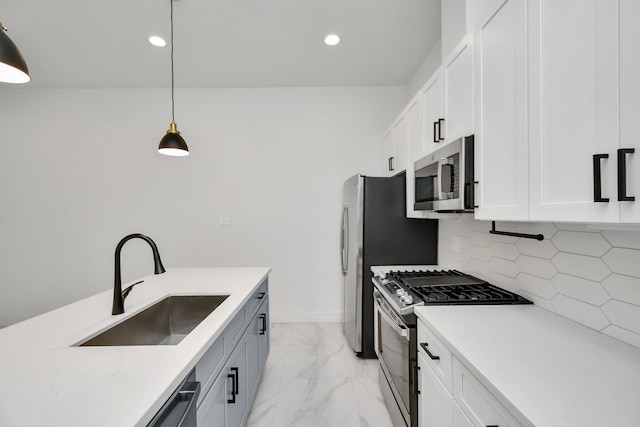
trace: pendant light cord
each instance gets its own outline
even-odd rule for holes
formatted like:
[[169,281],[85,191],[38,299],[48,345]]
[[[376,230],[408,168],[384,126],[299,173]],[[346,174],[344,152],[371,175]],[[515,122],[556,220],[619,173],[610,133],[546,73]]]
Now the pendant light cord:
[[175,122],[174,95],[174,44],[173,37],[174,39],[173,32],[174,32],[173,25],[173,1],[175,0],[170,0],[171,7],[170,10],[170,18],[171,24],[170,28],[171,58],[171,94],[172,116],[172,122]]

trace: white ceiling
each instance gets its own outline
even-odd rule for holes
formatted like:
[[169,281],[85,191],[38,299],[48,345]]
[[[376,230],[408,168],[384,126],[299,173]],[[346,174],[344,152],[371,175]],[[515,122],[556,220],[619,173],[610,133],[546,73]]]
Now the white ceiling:
[[[440,0],[175,0],[174,5],[175,87],[244,87],[398,85],[406,84],[440,37]],[[170,0],[0,0],[0,20],[9,30],[8,35],[19,47],[28,63],[32,80],[27,86],[34,88],[95,88],[168,87],[170,83],[170,49],[153,47],[146,41],[151,34],[159,34],[169,41]],[[335,31],[342,36],[342,44],[332,48],[323,44],[324,35]]]

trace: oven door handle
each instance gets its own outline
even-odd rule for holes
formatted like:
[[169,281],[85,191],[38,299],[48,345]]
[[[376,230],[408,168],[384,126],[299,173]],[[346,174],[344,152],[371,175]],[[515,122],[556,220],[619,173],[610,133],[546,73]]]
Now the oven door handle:
[[390,326],[397,334],[403,337],[408,341],[410,340],[409,330],[405,325],[400,325],[390,316],[386,312],[379,302],[379,298],[382,298],[376,295],[376,299],[375,302],[377,310],[380,315]]

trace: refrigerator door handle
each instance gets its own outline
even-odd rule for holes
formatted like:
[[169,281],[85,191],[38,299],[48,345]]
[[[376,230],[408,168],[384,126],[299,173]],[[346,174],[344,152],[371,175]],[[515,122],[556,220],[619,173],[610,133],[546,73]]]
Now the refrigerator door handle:
[[341,256],[342,270],[343,274],[346,274],[348,269],[348,249],[349,245],[348,238],[348,208],[345,204],[343,207],[342,219],[341,232]]

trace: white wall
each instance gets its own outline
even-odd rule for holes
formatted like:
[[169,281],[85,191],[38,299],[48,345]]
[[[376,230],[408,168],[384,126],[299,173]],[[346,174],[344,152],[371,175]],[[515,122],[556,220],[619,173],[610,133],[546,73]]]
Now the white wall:
[[466,0],[441,0],[441,61],[447,57],[467,33],[466,10]]
[[[180,90],[176,91],[176,121],[192,152],[188,158],[170,158],[156,154],[157,145],[171,121],[169,90],[3,90],[0,125],[3,132],[0,162],[0,273],[0,325],[7,325],[113,287],[114,248],[121,237],[133,232],[145,233],[156,241],[166,267],[221,266],[269,266],[274,269],[270,280],[273,321],[339,321],[342,309],[342,287],[338,253],[342,182],[354,173],[378,174],[381,163],[381,135],[405,101],[406,87],[371,88],[296,88]],[[152,272],[151,252],[143,241],[129,241],[123,251],[124,282]],[[219,225],[219,213],[231,213],[232,226]]]
[[408,84],[408,92],[409,96],[407,101],[408,103],[411,99],[433,75],[439,68],[442,62],[441,42],[437,41],[420,66],[413,75]]
[[497,230],[545,235],[544,241],[489,234],[491,222],[474,220],[467,214],[457,219],[439,219],[439,262],[484,279],[497,285],[523,295],[539,306],[598,331],[640,348],[640,230],[601,229],[602,225],[554,223],[517,223],[497,222]]

